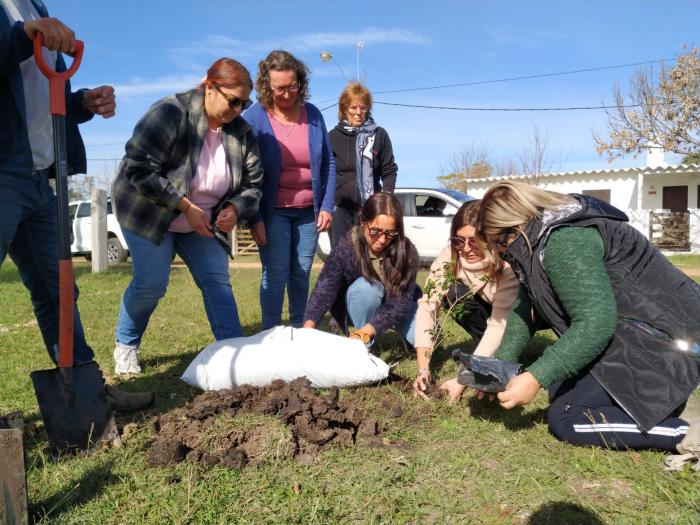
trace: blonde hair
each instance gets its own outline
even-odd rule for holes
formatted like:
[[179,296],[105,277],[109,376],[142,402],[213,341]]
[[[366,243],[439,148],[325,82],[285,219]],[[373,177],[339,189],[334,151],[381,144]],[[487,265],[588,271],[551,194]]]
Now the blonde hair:
[[355,100],[360,100],[362,104],[363,104],[369,107],[367,115],[371,112],[372,104],[372,96],[369,90],[359,82],[350,81],[341,93],[338,104],[338,117],[340,121],[346,120],[346,112],[351,103]]
[[515,230],[522,234],[527,223],[533,219],[541,219],[544,210],[553,210],[570,201],[572,197],[559,193],[543,190],[521,182],[513,181],[496,183],[490,187],[481,201],[480,222],[481,231],[487,239],[499,236],[507,230]]

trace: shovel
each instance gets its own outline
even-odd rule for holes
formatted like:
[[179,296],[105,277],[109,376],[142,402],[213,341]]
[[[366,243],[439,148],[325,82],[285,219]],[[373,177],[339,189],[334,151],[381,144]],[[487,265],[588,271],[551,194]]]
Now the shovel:
[[100,442],[109,442],[120,439],[111,409],[106,398],[104,380],[98,366],[95,362],[73,366],[74,279],[70,249],[65,124],[66,107],[65,82],[77,71],[82,58],[83,42],[76,40],[76,50],[73,62],[69,70],[59,73],[48,67],[42,53],[43,35],[37,34],[34,43],[34,56],[38,67],[49,80],[50,98],[54,144],[59,248],[59,322],[58,368],[30,373],[49,443],[49,452],[55,461],[62,454],[85,450]]

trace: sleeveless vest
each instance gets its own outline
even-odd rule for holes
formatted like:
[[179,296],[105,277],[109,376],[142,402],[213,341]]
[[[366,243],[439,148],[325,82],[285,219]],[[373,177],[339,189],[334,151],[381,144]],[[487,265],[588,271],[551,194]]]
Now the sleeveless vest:
[[590,372],[601,385],[637,423],[642,431],[647,431],[667,417],[686,400],[700,381],[700,361],[681,348],[700,348],[700,286],[677,269],[637,230],[628,224],[628,217],[615,207],[592,197],[574,194],[572,202],[552,211],[545,212],[541,220],[531,220],[524,231],[532,247],[532,255],[522,235],[511,245],[502,257],[509,263],[525,288],[538,315],[560,336],[569,328],[570,318],[555,294],[544,270],[543,259],[550,234],[562,227],[591,227],[597,229],[604,242],[604,261],[615,296],[618,320],[614,334],[607,347],[592,364]]

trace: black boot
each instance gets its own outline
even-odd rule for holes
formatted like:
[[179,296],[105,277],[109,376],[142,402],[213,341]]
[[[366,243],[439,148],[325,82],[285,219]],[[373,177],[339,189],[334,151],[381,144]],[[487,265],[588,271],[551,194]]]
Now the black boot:
[[113,411],[132,411],[145,409],[153,403],[155,395],[151,392],[128,392],[120,390],[106,383],[105,388],[106,398]]

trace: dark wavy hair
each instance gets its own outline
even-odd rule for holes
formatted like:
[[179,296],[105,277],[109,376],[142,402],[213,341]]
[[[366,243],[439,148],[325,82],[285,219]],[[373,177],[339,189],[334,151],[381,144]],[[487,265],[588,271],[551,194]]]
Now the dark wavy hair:
[[[360,220],[353,230],[352,238],[360,273],[368,281],[382,283],[387,297],[395,297],[411,285],[410,278],[413,273],[409,270],[413,264],[417,264],[417,250],[409,239],[405,237],[403,221],[403,210],[401,204],[393,194],[378,192],[372,195],[365,203],[360,213]],[[382,266],[383,278],[381,278],[373,268],[370,256],[371,252],[364,234],[364,228],[380,215],[386,215],[395,219],[396,229],[399,234],[384,250]]]
[[[503,261],[499,256],[491,251],[490,245],[483,236],[480,231],[479,215],[481,210],[481,200],[474,200],[463,203],[453,217],[450,230],[450,237],[456,237],[458,231],[465,226],[472,226],[476,229],[475,240],[479,248],[484,255],[488,263],[486,270],[486,274],[492,279],[496,280],[501,276],[503,268]],[[453,275],[457,276],[459,269],[459,250],[451,245],[451,266]]]
[[296,75],[296,79],[299,89],[297,96],[299,101],[302,103],[307,101],[309,97],[308,86],[309,71],[305,64],[286,51],[280,50],[274,50],[268,54],[266,58],[260,61],[258,65],[259,69],[255,84],[257,101],[264,107],[268,109],[273,106],[273,96],[270,84],[270,71],[294,71]]

